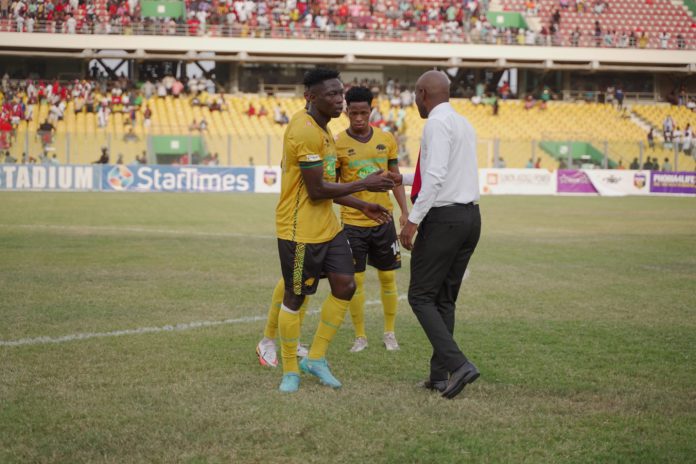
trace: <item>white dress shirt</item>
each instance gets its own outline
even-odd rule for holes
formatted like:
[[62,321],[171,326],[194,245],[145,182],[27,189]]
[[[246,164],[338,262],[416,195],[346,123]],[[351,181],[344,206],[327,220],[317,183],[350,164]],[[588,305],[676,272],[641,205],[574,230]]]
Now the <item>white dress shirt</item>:
[[[480,199],[476,153],[476,137],[475,130],[467,120],[453,109],[449,102],[444,102],[432,109],[423,130],[420,157],[421,188],[408,219],[415,224],[419,224],[432,207],[440,207],[455,204],[465,204],[477,201]],[[402,182],[406,185],[413,185],[414,174],[404,174]]]

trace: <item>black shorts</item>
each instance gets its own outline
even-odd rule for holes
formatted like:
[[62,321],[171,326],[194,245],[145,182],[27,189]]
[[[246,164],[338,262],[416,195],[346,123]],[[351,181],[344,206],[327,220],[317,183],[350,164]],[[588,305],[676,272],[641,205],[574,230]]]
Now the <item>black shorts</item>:
[[350,246],[345,234],[341,230],[331,241],[317,244],[308,244],[278,239],[278,247],[282,273],[286,289],[297,295],[311,295],[315,293],[320,278],[329,273],[348,274],[354,274],[353,259]]
[[361,227],[348,224],[344,225],[344,231],[350,243],[353,254],[353,258],[355,266],[355,272],[364,272],[367,264],[383,271],[399,269],[401,266],[401,258],[399,244],[394,223],[393,222],[372,227]]

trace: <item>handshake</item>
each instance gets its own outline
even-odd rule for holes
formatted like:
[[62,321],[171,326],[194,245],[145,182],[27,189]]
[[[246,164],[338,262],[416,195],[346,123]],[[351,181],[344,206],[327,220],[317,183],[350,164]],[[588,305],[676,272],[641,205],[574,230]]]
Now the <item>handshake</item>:
[[379,170],[363,178],[362,182],[366,190],[374,192],[385,192],[401,185],[402,181],[402,175],[394,173],[390,171]]

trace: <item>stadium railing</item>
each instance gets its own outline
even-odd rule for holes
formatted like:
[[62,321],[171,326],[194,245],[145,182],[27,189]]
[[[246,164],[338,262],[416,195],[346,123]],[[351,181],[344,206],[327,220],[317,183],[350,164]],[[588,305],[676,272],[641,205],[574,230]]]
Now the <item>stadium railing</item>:
[[[246,136],[194,134],[203,138],[202,148],[194,149],[187,141],[190,134],[171,134],[143,135],[134,140],[127,139],[125,135],[102,132],[82,133],[57,132],[48,142],[38,133],[23,132],[16,135],[10,146],[2,150],[1,155],[7,152],[20,161],[25,153],[36,162],[40,162],[44,153],[51,159],[55,153],[57,162],[61,164],[87,164],[96,162],[103,147],[108,148],[111,163],[115,164],[121,155],[123,164],[129,164],[144,153],[151,164],[207,164],[213,154],[220,166],[279,165],[282,154],[282,137],[271,135],[250,135]],[[696,171],[696,149],[686,153],[676,144],[664,144],[658,141],[652,149],[641,141],[612,141],[582,137],[563,137],[559,135],[543,140],[527,140],[498,138],[477,140],[477,160],[480,168],[504,167],[509,168],[526,168],[529,162],[542,168],[552,170],[560,168],[616,168],[620,165],[627,170],[635,158],[642,167],[647,159],[657,158],[660,165],[668,158],[674,170]],[[399,152],[402,166],[414,166],[417,153],[419,137],[410,136]],[[183,139],[176,153],[166,153],[156,148],[153,137]],[[548,144],[554,145],[558,151],[549,150]],[[576,150],[575,145],[582,145],[582,150]]]
[[[533,44],[529,43],[523,35],[506,35],[502,33],[481,35],[475,29],[470,32],[426,31],[416,29],[400,30],[365,29],[351,28],[344,30],[321,31],[315,28],[273,26],[266,28],[259,27],[253,28],[243,25],[211,24],[193,27],[183,23],[149,22],[136,22],[126,26],[107,23],[85,23],[75,30],[75,34],[87,34],[165,36],[206,37],[290,39],[380,41],[483,44],[500,45],[541,46],[569,47],[574,46],[596,48],[595,37],[582,36],[577,44],[572,43],[571,39],[560,35],[543,35],[535,33]],[[5,22],[0,28],[0,32],[53,33],[68,34],[67,24],[53,21],[36,21],[29,32],[24,25],[22,32],[17,30],[16,22]],[[695,48],[693,38],[684,38],[684,47],[678,46],[674,39],[670,44],[669,49],[686,49],[691,50]],[[645,48],[660,49],[653,42]],[[602,43],[599,48],[607,48],[606,43]],[[620,48],[618,43],[608,48]]]

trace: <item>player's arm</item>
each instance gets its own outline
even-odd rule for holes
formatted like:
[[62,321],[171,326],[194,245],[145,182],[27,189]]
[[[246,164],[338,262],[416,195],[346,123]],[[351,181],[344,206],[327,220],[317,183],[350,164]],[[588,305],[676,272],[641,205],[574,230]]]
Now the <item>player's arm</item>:
[[[392,191],[401,211],[401,214],[399,220],[400,226],[403,227],[406,223],[408,219],[408,209],[405,192],[403,185],[398,185],[400,186],[394,188]],[[389,160],[388,168],[389,174],[401,175],[399,169],[398,164],[398,160],[394,159],[395,160]]]
[[342,183],[328,182],[324,180],[323,163],[320,161],[316,162],[300,162],[301,173],[310,199],[314,201],[319,200],[333,199],[353,194],[362,191],[386,192],[394,187],[394,182],[389,178],[382,176],[382,171],[376,172],[358,181],[347,183]]
[[353,196],[345,196],[334,199],[334,203],[358,210],[370,219],[382,224],[390,222],[392,218],[390,212],[385,208],[379,204],[366,202]]

